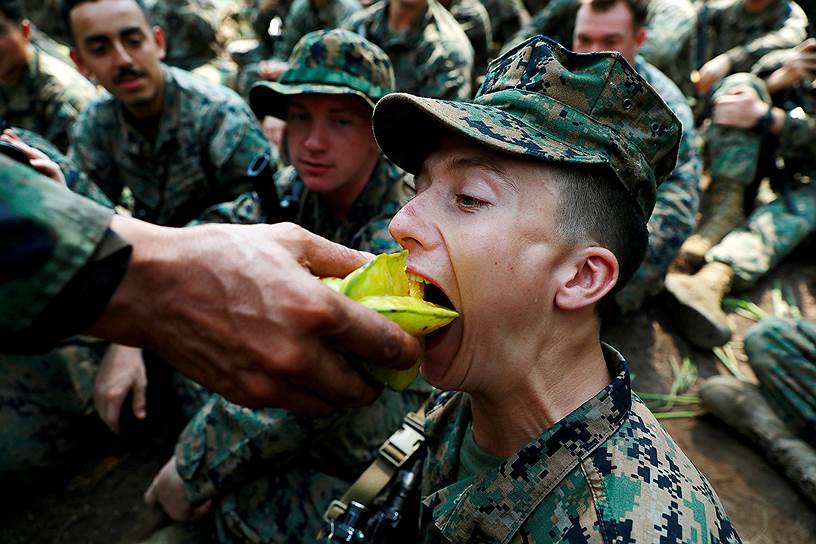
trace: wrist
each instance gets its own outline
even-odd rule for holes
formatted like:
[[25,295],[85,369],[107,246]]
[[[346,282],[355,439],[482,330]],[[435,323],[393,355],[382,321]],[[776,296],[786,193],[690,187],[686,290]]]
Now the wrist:
[[772,107],[768,105],[763,105],[757,118],[757,119],[752,128],[757,131],[763,133],[769,132],[773,125],[774,118],[772,112]]

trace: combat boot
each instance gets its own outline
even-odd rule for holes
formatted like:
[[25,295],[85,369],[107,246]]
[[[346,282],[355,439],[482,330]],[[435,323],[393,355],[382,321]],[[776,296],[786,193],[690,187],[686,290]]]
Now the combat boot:
[[687,239],[681,247],[678,257],[684,263],[695,270],[703,265],[706,253],[727,234],[746,221],[743,206],[745,187],[741,181],[724,178],[715,181],[709,188],[707,195],[707,202],[700,221],[700,225],[695,233]]
[[725,314],[721,308],[721,300],[729,291],[735,274],[732,268],[724,263],[714,262],[707,264],[694,275],[676,274],[667,274],[665,282],[668,305],[671,315],[685,338],[694,345],[706,349],[725,344],[731,337],[732,333]]
[[705,381],[699,391],[702,402],[705,408],[731,427],[750,439],[789,478],[812,503],[816,505],[816,450],[793,433],[773,410],[757,386],[737,379],[731,376],[715,376]]

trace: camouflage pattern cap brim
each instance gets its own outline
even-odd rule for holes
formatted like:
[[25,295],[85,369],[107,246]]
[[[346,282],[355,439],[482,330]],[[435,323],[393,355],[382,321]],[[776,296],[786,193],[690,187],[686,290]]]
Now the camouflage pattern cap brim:
[[415,175],[419,172],[423,162],[439,144],[440,139],[446,131],[464,136],[494,149],[512,154],[527,155],[550,161],[562,160],[590,164],[602,164],[608,162],[606,158],[586,153],[553,137],[540,128],[526,123],[522,120],[498,108],[473,103],[424,98],[404,93],[392,93],[382,100],[375,110],[374,128],[377,142],[387,157],[404,170]]
[[291,96],[307,94],[342,95],[356,96],[364,100],[370,107],[374,108],[375,104],[366,94],[344,86],[311,83],[289,84],[263,81],[256,84],[251,88],[249,95],[249,103],[256,116],[261,120],[267,115],[286,120],[289,103]]
[[460,134],[483,145],[512,154],[528,156],[546,161],[605,165],[611,170],[637,204],[645,220],[650,216],[655,203],[657,184],[670,174],[676,163],[681,131],[680,122],[654,89],[616,52],[579,54],[568,50],[544,36],[536,36],[522,43],[491,63],[482,86],[472,102],[455,102],[427,99],[399,93],[388,95],[379,102],[374,113],[374,131],[381,148],[390,159],[405,170],[415,174],[446,132]]

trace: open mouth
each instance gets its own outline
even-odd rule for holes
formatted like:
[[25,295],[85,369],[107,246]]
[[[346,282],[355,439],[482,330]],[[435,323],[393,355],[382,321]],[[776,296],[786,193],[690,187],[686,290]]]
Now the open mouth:
[[[430,302],[449,309],[457,310],[449,298],[442,289],[418,275],[409,273],[408,277],[414,285],[409,288],[412,290],[412,296],[418,296],[427,302]],[[426,346],[429,349],[442,342],[452,324],[448,324],[430,333],[425,336]]]

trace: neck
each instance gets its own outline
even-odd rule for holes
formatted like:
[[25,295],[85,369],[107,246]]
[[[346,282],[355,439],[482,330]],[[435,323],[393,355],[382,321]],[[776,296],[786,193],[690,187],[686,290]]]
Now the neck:
[[379,156],[376,153],[369,164],[362,168],[360,174],[352,181],[331,192],[323,193],[321,196],[333,217],[340,219],[346,218],[349,212],[371,178]]
[[501,388],[491,387],[489,394],[470,391],[474,438],[481,449],[498,456],[509,457],[593,397],[611,382],[600,343],[597,319],[570,319],[554,328],[550,338],[554,340],[542,348],[533,361],[513,361],[520,353],[509,350],[506,359],[492,361],[494,365],[506,361],[515,363],[508,369],[525,368],[529,370],[502,384]]
[[162,111],[164,102],[165,90],[165,78],[162,72],[161,80],[158,86],[158,91],[154,97],[147,101],[143,102],[123,105],[134,119],[145,119],[159,115]]
[[388,28],[393,32],[404,32],[410,28],[415,19],[419,17],[424,12],[427,7],[427,2],[418,2],[406,4],[398,0],[390,0],[388,7]]
[[772,0],[744,0],[743,5],[746,12],[751,13],[755,13],[763,11],[766,8],[774,1]]

